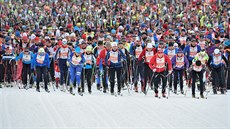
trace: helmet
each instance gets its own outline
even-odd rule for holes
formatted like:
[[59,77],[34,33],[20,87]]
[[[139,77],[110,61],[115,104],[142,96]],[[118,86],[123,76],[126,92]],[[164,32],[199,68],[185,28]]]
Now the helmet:
[[88,47],[87,45],[86,51],[91,52],[92,52],[92,48],[93,49],[91,45],[89,45]]
[[214,52],[214,54],[219,54],[220,52],[220,50],[219,49],[215,49]]
[[63,39],[62,42],[63,45],[66,45],[67,44],[67,40],[65,39]]
[[40,48],[38,51],[38,53],[44,53],[45,52],[44,48]]
[[80,47],[76,47],[75,50],[76,53],[80,54],[81,50]]

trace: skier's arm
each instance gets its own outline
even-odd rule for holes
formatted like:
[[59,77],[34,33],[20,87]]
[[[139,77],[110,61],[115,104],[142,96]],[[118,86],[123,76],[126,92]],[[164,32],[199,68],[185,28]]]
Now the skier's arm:
[[150,69],[155,69],[156,57],[157,56],[153,56],[150,60],[149,65]]
[[46,65],[49,70],[50,66],[50,63],[49,56],[50,55],[46,54],[46,57],[45,57],[47,61],[46,60]]
[[109,51],[108,51],[105,58],[105,63],[107,67],[108,65],[109,67],[110,63],[109,59],[110,55]]
[[19,56],[16,57],[15,60],[16,61],[20,60],[23,56],[23,52],[22,51],[19,55]]
[[186,56],[184,56],[185,64],[187,70],[189,67],[189,62]]
[[141,53],[138,58],[138,61],[141,61],[145,54],[146,50],[145,48]]
[[168,56],[165,55],[166,62],[168,63],[168,70],[171,71],[172,69],[172,63]]
[[227,67],[229,63],[228,62],[228,61],[224,55],[222,55],[222,59],[223,59],[226,65]]

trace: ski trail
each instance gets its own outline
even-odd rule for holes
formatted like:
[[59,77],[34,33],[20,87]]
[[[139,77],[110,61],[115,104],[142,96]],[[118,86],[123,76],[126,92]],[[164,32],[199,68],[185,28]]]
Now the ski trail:
[[101,116],[100,118],[101,114],[96,110],[95,111],[95,107],[94,109],[92,104],[93,102],[88,100],[88,99],[92,99],[93,98],[89,98],[85,99],[85,101],[87,103],[84,103],[88,105],[86,106],[89,107],[94,114],[95,115],[91,115],[94,116],[94,119],[97,119],[95,120],[104,126],[109,129],[110,127],[108,123],[109,122],[106,122]]
[[[132,98],[129,100],[133,100],[131,101],[137,108],[138,106],[138,111],[142,113],[143,113],[143,114],[146,118],[146,120],[150,120],[150,122],[152,121],[156,121],[152,118],[158,118],[158,115],[156,115],[156,112],[150,113],[148,109],[147,110],[145,106],[139,106],[144,104],[143,103],[143,102],[138,100],[138,98],[134,99]],[[165,123],[163,122],[159,119],[156,119],[161,121],[159,122],[158,123],[160,127],[158,128],[163,128],[165,127],[161,124]],[[150,100],[149,102],[151,102]],[[148,125],[150,126],[152,125]],[[150,128],[152,127],[148,127]]]
[[55,119],[56,122],[58,122],[58,128],[62,127],[63,128],[67,128],[67,127],[63,119],[55,107],[53,102],[51,100],[53,96],[53,95],[57,95],[55,94],[51,94],[52,96],[47,96],[49,95],[44,96],[47,98],[43,100],[47,102],[46,103],[47,105],[45,106],[49,107],[49,111],[50,110],[53,112],[52,115]]
[[8,98],[8,94],[11,94],[7,92],[5,92],[3,90],[2,97],[3,103],[1,107],[2,107],[4,108],[0,111],[3,111],[2,115],[3,113],[3,120],[2,118],[3,124],[3,129],[7,129],[5,128],[11,129],[12,127],[10,120],[10,114],[8,113],[10,113],[8,109],[9,107],[7,106],[9,106],[8,102],[10,102],[6,99]]
[[47,94],[45,95],[49,95],[49,93],[37,93],[39,94],[38,97],[39,102],[41,105],[43,109],[42,111],[46,112],[44,113],[47,114],[48,119],[46,120],[49,120],[52,126],[50,127],[46,127],[49,128],[55,129],[56,127],[56,129],[59,127],[57,127],[55,122],[54,119],[55,119],[50,112],[51,112],[53,111],[49,111],[47,104],[46,102],[45,104],[43,97],[42,99],[42,95]]
[[[103,107],[98,106],[98,104],[94,104],[96,103],[92,101],[91,104],[91,106],[95,108],[94,110],[98,112],[99,115],[100,113],[100,117],[101,115],[103,119],[108,122],[108,120],[110,124],[108,125],[111,125],[109,128],[119,127],[117,122],[112,118],[114,116],[110,116],[108,115],[109,111],[108,112],[103,110],[105,108]],[[107,97],[109,97],[108,95]]]

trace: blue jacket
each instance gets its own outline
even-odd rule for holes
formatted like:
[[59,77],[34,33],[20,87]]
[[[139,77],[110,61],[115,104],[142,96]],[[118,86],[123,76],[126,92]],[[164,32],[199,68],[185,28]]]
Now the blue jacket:
[[[33,60],[33,56],[35,55],[32,52],[29,52],[28,56],[30,56],[30,59],[27,60],[26,57],[24,56],[24,52],[21,52],[19,55],[19,56],[17,56],[15,60],[18,61],[18,60],[22,59],[22,61],[24,64],[31,64],[32,60]],[[29,58],[29,57],[28,58]]]
[[126,57],[123,52],[119,49],[118,50],[118,62],[116,63],[112,63],[114,62],[109,61],[110,57],[110,52],[112,51],[108,51],[106,56],[105,61],[106,65],[110,67],[111,68],[121,68],[123,66],[122,63],[122,57],[125,61],[126,59]]
[[39,63],[37,57],[40,55],[36,54],[35,54],[33,59],[31,63],[31,69],[33,69],[37,66],[41,66],[39,67],[46,66],[48,68],[50,68],[49,57],[49,55],[47,53],[43,56],[45,56],[44,59],[45,60],[41,62],[43,63]]
[[[190,54],[190,47],[192,46],[188,45],[184,48],[183,52],[187,57],[189,61],[192,61],[194,57],[191,57]],[[197,49],[197,53],[199,53],[201,51],[201,47],[198,45],[196,45]]]

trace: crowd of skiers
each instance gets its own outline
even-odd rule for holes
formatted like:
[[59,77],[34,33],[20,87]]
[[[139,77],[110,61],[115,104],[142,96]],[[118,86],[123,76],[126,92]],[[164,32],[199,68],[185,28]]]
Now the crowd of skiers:
[[55,90],[68,91],[72,94],[78,94],[83,95],[86,86],[89,93],[92,94],[92,87],[95,82],[97,90],[101,90],[103,93],[120,94],[123,89],[127,88],[136,92],[142,92],[146,95],[150,87],[155,93],[155,97],[158,97],[159,87],[161,88],[162,97],[166,97],[167,88],[176,94],[180,93],[185,94],[185,87],[192,87],[192,97],[195,98],[196,84],[199,84],[198,88],[201,98],[204,98],[204,93],[211,81],[213,93],[216,94],[219,90],[223,95],[230,87],[229,63],[230,59],[230,42],[229,38],[230,26],[229,18],[230,14],[229,7],[230,3],[225,1],[209,0],[203,1],[199,0],[191,1],[177,0],[153,1],[145,0],[141,1],[135,0],[108,0],[100,1],[96,0],[82,1],[70,1],[66,0],[62,1],[55,0],[45,1],[37,1],[27,0],[19,2],[11,0],[6,2],[0,1],[0,80],[0,87],[7,86],[16,86],[27,89],[36,85],[36,90],[40,92],[41,82],[46,92],[50,92],[50,87]]

